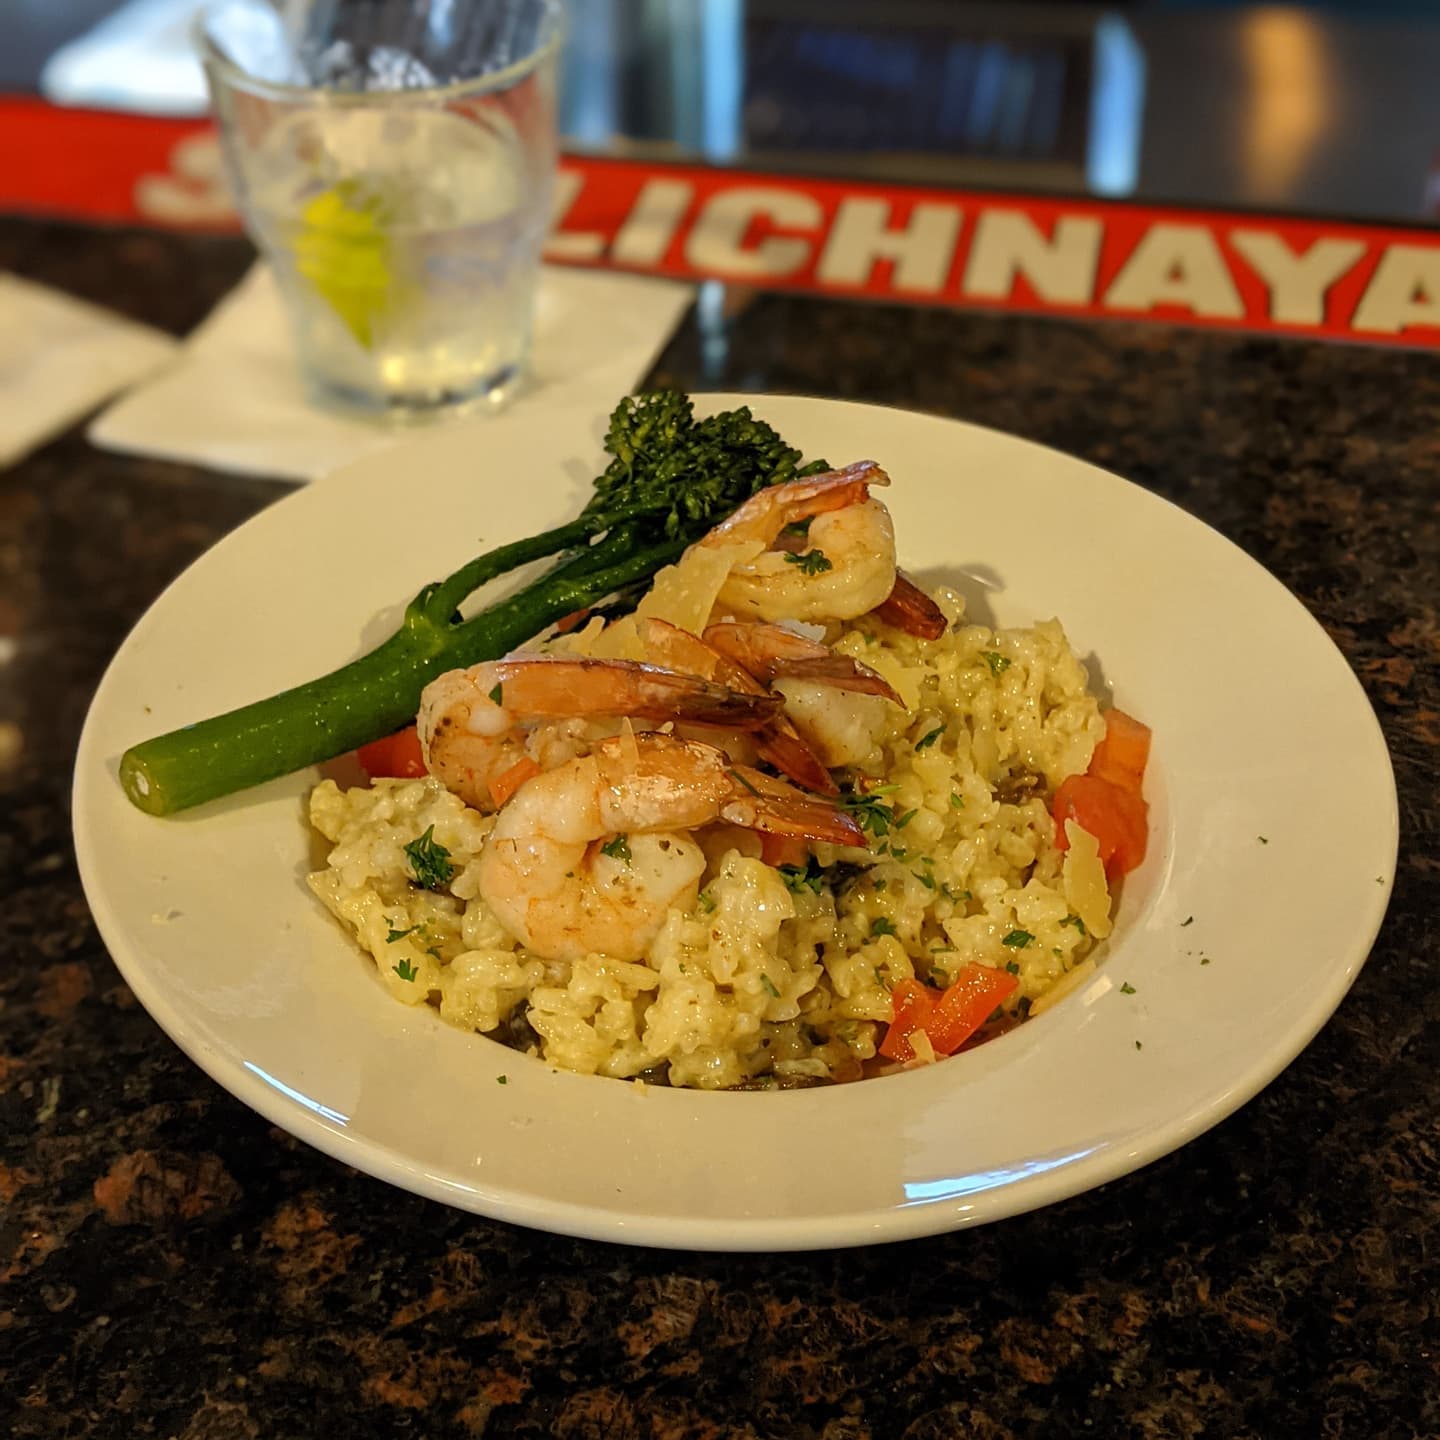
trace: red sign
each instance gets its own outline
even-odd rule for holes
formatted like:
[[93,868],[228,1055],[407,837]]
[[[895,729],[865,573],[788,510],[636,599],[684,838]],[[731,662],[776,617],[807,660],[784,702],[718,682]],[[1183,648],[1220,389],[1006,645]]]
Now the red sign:
[[[1105,202],[776,176],[744,171],[569,156],[562,163],[550,260],[695,279],[717,278],[776,288],[953,306],[1152,321],[1440,348],[1440,232]],[[0,149],[9,159],[0,199],[13,210],[172,226],[235,228],[215,136],[207,123],[63,110],[26,100],[0,101]]]

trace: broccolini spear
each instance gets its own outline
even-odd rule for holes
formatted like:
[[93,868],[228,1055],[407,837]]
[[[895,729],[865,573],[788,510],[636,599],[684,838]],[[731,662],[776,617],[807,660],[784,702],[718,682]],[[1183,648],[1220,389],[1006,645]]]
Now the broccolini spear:
[[[399,630],[373,651],[331,673],[267,699],[151,739],[126,750],[120,761],[120,780],[131,802],[151,814],[168,815],[344,753],[393,732],[414,719],[423,687],[442,672],[501,657],[566,615],[616,596],[632,601],[653,574],[763,487],[825,469],[823,460],[802,466],[800,454],[745,407],[696,421],[689,397],[664,390],[622,400],[611,416],[604,448],[614,458],[595,482],[595,494],[576,521],[484,553],[442,581],[428,585],[408,604]],[[458,611],[465,597],[502,574],[551,555],[559,557],[546,573],[516,593],[465,620]]]

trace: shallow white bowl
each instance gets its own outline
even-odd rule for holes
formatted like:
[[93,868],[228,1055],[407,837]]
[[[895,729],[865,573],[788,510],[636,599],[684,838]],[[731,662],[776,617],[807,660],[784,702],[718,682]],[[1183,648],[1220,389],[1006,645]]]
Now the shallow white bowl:
[[808,455],[885,465],[903,564],[926,581],[958,584],[978,618],[1020,624],[1057,614],[1113,699],[1153,726],[1151,853],[1123,890],[1117,932],[1095,977],[1055,1008],[996,1041],[938,1066],[857,1085],[786,1093],[691,1093],[569,1075],[389,1000],[364,958],[302,885],[312,857],[303,804],[313,770],[168,820],[133,810],[117,784],[117,759],[126,745],[318,675],[382,639],[414,592],[484,548],[572,517],[600,464],[604,416],[542,412],[436,431],[328,478],[262,512],[200,559],[163,594],[120,649],[96,694],[78,752],[73,821],[83,882],[104,939],[136,996],[178,1044],[218,1082],[270,1120],[331,1155],[394,1184],[456,1206],[542,1229],[647,1245],[726,1249],[822,1248],[928,1234],[1026,1211],[1118,1177],[1181,1145],[1250,1099],[1300,1051],[1338,1005],[1367,955],[1388,901],[1398,836],[1394,781],[1377,721],[1344,659],[1295,599],[1236,547],[1179,509],[1108,473],[1034,444],[964,424],[895,410],[807,399],[714,396],[704,409],[747,403]]

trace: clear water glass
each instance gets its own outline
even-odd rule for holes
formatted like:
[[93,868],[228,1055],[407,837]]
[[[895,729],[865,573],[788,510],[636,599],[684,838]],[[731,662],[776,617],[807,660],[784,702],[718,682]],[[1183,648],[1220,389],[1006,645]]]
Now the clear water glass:
[[202,12],[196,27],[231,184],[246,228],[271,266],[284,298],[306,381],[320,401],[399,419],[458,408],[499,407],[523,377],[529,351],[536,286],[557,158],[555,80],[561,26],[559,0],[326,0],[278,5],[256,0],[227,0]]

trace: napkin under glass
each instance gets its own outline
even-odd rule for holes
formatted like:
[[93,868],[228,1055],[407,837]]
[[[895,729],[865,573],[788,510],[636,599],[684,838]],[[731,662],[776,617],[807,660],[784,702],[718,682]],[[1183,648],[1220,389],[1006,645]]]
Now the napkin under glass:
[[[307,390],[292,345],[279,290],[268,267],[259,263],[186,342],[179,362],[159,378],[127,395],[93,422],[88,438],[102,448],[178,460],[219,470],[306,481],[397,443],[416,432],[416,425],[348,415],[316,405]],[[693,287],[671,281],[547,265],[538,286],[532,361],[528,380],[505,410],[488,417],[485,424],[504,426],[509,415],[536,407],[587,406],[602,414],[645,376],[691,302]]]

